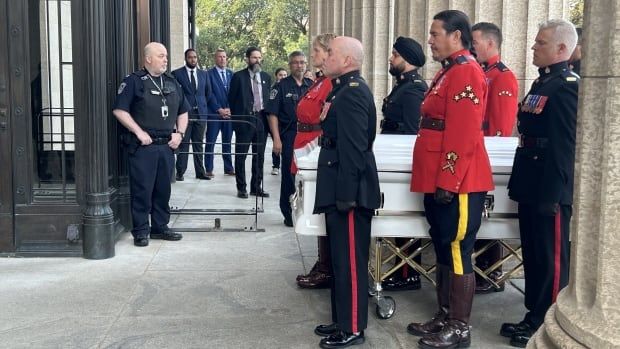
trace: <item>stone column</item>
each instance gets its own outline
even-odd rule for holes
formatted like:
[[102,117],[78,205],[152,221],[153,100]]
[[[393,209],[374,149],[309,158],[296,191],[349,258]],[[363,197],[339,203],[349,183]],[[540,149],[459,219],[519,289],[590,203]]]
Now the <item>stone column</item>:
[[568,285],[559,295],[556,303],[547,313],[544,324],[530,342],[527,348],[593,348],[600,349],[620,347],[620,267],[620,240],[617,235],[620,230],[620,156],[620,103],[618,97],[620,90],[620,62],[616,59],[620,54],[620,34],[617,24],[617,17],[620,12],[620,2],[585,1],[583,60],[578,112],[576,175],[574,197],[575,201],[571,232],[572,238],[570,280]]
[[83,36],[73,35],[73,49],[74,75],[84,77],[74,82],[76,126],[76,149],[85,157],[79,161],[85,170],[84,177],[85,208],[83,214],[83,256],[89,259],[102,259],[114,257],[115,251],[114,216],[110,204],[110,189],[108,183],[108,153],[106,145],[108,140],[108,128],[107,87],[106,79],[98,78],[106,76],[106,11],[106,2],[93,0],[72,1],[73,32],[82,32]]
[[388,93],[388,89],[391,85],[391,79],[388,75],[388,60],[391,49],[393,33],[393,1],[389,0],[346,0],[345,5],[344,35],[355,37],[363,43],[365,58],[362,70],[362,75],[366,80],[374,95],[378,111],[380,111],[382,100]]

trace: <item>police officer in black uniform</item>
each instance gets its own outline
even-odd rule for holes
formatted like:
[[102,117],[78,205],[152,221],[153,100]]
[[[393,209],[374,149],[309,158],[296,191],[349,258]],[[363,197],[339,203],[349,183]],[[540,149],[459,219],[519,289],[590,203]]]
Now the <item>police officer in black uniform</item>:
[[284,218],[284,226],[293,227],[292,214],[289,198],[295,191],[293,174],[291,172],[294,144],[297,128],[296,108],[299,101],[312,84],[312,80],[303,77],[306,70],[306,59],[304,53],[300,51],[294,51],[289,56],[289,67],[291,75],[277,82],[272,89],[265,110],[269,116],[269,124],[273,140],[273,153],[281,156],[281,184],[279,205]]
[[[405,37],[398,37],[394,44],[389,62],[390,66],[389,73],[396,78],[396,85],[383,101],[382,111],[385,118],[381,121],[381,134],[417,134],[419,129],[420,107],[425,93],[428,88],[427,84],[419,74],[417,70],[425,64],[425,56],[421,45],[413,39]],[[420,274],[406,263],[402,268],[398,270],[389,278],[382,282],[382,288],[387,291],[398,290],[412,290],[421,288]],[[408,248],[404,253],[410,253],[420,247],[421,243],[417,241]],[[410,241],[406,238],[395,238],[395,242],[399,247]],[[421,261],[421,254],[414,258],[419,264]],[[396,263],[400,262],[397,257]]]
[[183,90],[174,77],[167,72],[167,50],[161,43],[151,42],[144,47],[144,68],[127,76],[120,85],[114,105],[113,113],[122,125],[131,133],[124,136],[124,144],[129,154],[129,165],[132,219],[133,223],[132,235],[136,246],[147,246],[149,242],[149,233],[151,239],[180,240],[183,235],[169,231],[168,226],[170,214],[169,203],[171,191],[171,179],[174,167],[174,151],[180,144],[187,126],[189,107],[184,98]]
[[520,144],[516,151],[511,177],[508,186],[510,199],[517,201],[525,280],[525,305],[528,311],[521,323],[503,323],[500,334],[510,338],[510,344],[517,347],[525,347],[532,334],[542,325],[546,312],[555,301],[558,293],[568,283],[569,271],[569,224],[572,212],[572,206],[579,76],[569,69],[568,60],[577,42],[577,34],[572,24],[564,20],[549,20],[541,25],[533,47],[534,53],[533,64],[539,67],[539,76],[519,106],[518,121]]
[[321,150],[318,161],[314,214],[325,213],[326,230],[331,246],[332,269],[334,277],[331,295],[333,324],[316,326],[315,333],[325,337],[320,342],[321,348],[339,348],[363,343],[368,314],[368,258],[373,210],[380,206],[380,190],[374,155],[372,149],[376,131],[376,113],[373,96],[360,74],[363,57],[362,45],[358,40],[348,37],[337,37],[329,44],[328,55],[323,72],[332,79],[333,89],[327,97],[321,115],[323,134],[320,139]]

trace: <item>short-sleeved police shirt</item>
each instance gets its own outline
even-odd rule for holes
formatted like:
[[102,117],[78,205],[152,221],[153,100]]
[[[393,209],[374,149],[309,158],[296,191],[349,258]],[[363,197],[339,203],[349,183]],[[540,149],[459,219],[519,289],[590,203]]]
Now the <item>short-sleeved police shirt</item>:
[[291,76],[283,79],[279,82],[275,84],[270,93],[268,101],[265,108],[266,112],[277,116],[279,123],[280,130],[291,129],[296,129],[290,125],[297,123],[296,108],[298,103],[308,90],[312,83],[312,79],[304,78],[301,85],[298,85],[295,79]]
[[[177,116],[189,111],[189,106],[186,101],[181,87],[176,80],[168,74],[164,74],[159,77],[151,79],[147,72],[143,69],[135,72],[125,77],[118,89],[113,109],[123,110],[129,113],[135,121],[141,128],[165,130],[174,128]],[[161,111],[163,104],[161,95],[163,91],[166,101],[165,105],[168,106],[168,118],[162,118]]]

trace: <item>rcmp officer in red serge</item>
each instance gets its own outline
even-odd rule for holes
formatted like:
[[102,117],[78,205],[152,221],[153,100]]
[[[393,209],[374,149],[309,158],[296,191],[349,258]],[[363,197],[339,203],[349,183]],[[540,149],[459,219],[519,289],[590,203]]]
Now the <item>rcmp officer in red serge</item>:
[[437,259],[437,294],[439,310],[431,320],[425,323],[410,323],[407,328],[408,332],[423,337],[418,341],[421,348],[446,348],[467,347],[470,343],[469,321],[474,293],[475,281],[471,259],[477,232],[480,226],[486,192],[494,189],[490,164],[484,143],[483,133],[481,128],[484,115],[487,89],[484,73],[469,51],[472,39],[468,17],[462,11],[448,10],[435,14],[430,30],[429,42],[433,59],[442,63],[442,68],[436,75],[421,107],[420,131],[414,147],[411,191],[424,193],[424,204]]
[[520,143],[517,149],[508,186],[510,198],[518,202],[519,224],[523,258],[525,282],[525,305],[528,311],[521,323],[503,323],[500,334],[510,338],[510,344],[517,347],[525,347],[530,337],[543,323],[545,314],[555,300],[560,290],[567,285],[569,274],[569,224],[572,212],[574,167],[579,76],[570,70],[568,62],[577,42],[577,32],[570,22],[559,19],[545,22],[541,24],[533,46],[533,64],[539,68],[539,76],[519,106],[518,123]]
[[[298,121],[294,145],[295,155],[292,167],[292,174],[296,174],[298,170],[295,161],[295,157],[307,155],[315,146],[317,140],[322,133],[320,125],[320,115],[327,96],[331,91],[332,87],[331,80],[324,75],[322,71],[325,61],[328,56],[327,52],[329,44],[336,36],[331,33],[324,33],[315,37],[312,42],[310,59],[311,58],[313,68],[318,69],[314,83],[298,104],[296,112]],[[302,288],[329,288],[332,280],[331,269],[331,255],[327,236],[319,236],[317,240],[318,254],[317,261],[308,274],[299,274],[296,279],[297,285]]]
[[[381,122],[381,134],[417,134],[419,129],[420,107],[425,93],[428,88],[427,84],[419,74],[418,69],[424,65],[426,60],[422,47],[417,41],[406,37],[398,37],[395,41],[389,61],[390,66],[389,71],[396,79],[396,85],[384,100],[382,110],[384,118]],[[382,282],[382,288],[387,291],[420,289],[421,285],[419,273],[406,264],[390,277]],[[410,253],[421,246],[421,242],[417,241],[408,248],[404,253]],[[395,238],[395,242],[399,247],[408,242],[409,238]],[[414,258],[419,264],[421,261],[421,254]],[[395,262],[401,262],[398,257]]]
[[[473,46],[476,52],[476,59],[482,66],[485,73],[488,85],[488,94],[486,110],[483,124],[484,136],[490,136],[507,137],[511,136],[516,120],[518,97],[518,84],[515,76],[505,64],[500,60],[499,51],[501,47],[502,37],[501,30],[495,24],[486,22],[479,22],[472,27]],[[502,246],[492,241],[493,245],[476,258],[476,266],[484,271],[499,261],[502,257]],[[476,274],[476,294],[504,291],[503,282],[498,289],[489,282]],[[496,281],[502,276],[501,266],[490,272],[489,277]],[[476,241],[475,250],[483,248],[491,242],[487,241]]]
[[179,147],[188,123],[188,114],[189,106],[185,100],[182,88],[173,76],[167,73],[167,50],[161,43],[153,42],[146,45],[144,49],[144,68],[127,76],[120,85],[113,109],[113,113],[122,125],[126,127],[130,133],[124,142],[129,154],[129,166],[132,220],[133,224],[132,234],[135,246],[147,246],[149,242],[149,234],[151,239],[180,240],[182,235],[169,230],[167,225],[170,217],[169,201],[171,192],[171,178],[175,162],[173,151]]
[[340,348],[363,343],[368,314],[368,262],[372,215],[380,204],[379,181],[372,147],[376,132],[376,113],[373,96],[360,74],[364,56],[361,43],[356,39],[348,37],[337,37],[329,43],[328,56],[324,65],[324,73],[332,79],[333,88],[327,98],[321,114],[322,135],[319,142],[321,146],[318,162],[314,214],[325,213],[326,231],[330,241],[332,259],[333,283],[331,298],[333,324],[316,326],[315,333],[325,337],[320,342],[321,348]]

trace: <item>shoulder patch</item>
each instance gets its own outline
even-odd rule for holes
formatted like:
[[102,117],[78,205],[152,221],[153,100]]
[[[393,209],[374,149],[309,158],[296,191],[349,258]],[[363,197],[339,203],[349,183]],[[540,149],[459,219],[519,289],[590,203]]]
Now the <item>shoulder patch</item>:
[[350,82],[349,85],[351,87],[357,87],[359,86],[359,82]]
[[271,99],[269,100],[274,100],[276,97],[278,93],[278,90],[274,88],[274,89],[271,90],[269,98]]
[[457,64],[468,64],[469,62],[466,56],[462,55],[460,55],[456,57],[455,60]]
[[122,82],[119,87],[117,91],[117,94],[119,95],[123,92],[124,88],[128,85],[124,82]]

